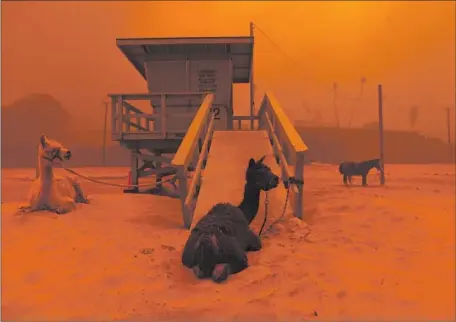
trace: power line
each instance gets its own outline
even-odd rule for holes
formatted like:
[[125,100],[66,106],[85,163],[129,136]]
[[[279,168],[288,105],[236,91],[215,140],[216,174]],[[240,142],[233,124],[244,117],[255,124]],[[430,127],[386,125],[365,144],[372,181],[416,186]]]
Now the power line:
[[[264,30],[255,23],[253,21],[252,23],[255,28],[255,30],[259,31],[272,45],[290,62],[298,68],[303,75],[305,73],[304,72],[301,65],[295,60],[279,45],[270,37],[268,36]],[[327,87],[329,88],[325,88],[325,92],[333,92],[333,88],[331,87]],[[305,76],[308,78],[308,75]]]
[[256,23],[253,23],[254,26],[256,30],[257,30],[266,37],[267,40],[283,54],[285,58],[289,60],[295,65],[298,67],[300,67],[298,63],[287,54],[281,47],[264,32]]

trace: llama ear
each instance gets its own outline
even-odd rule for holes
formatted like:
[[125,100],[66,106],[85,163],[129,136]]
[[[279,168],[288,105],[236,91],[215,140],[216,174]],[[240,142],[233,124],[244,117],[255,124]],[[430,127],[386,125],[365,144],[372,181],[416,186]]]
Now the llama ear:
[[258,161],[258,163],[263,163],[263,162],[266,157],[266,155],[262,156]]
[[40,143],[43,148],[47,146],[47,139],[45,135],[43,133],[40,137]]
[[255,161],[252,157],[249,161],[249,167],[253,167],[255,165]]

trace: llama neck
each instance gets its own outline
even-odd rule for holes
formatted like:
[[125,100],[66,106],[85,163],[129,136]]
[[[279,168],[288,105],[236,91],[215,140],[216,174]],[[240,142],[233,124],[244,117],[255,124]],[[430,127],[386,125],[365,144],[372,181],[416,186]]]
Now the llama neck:
[[39,173],[39,177],[40,181],[44,188],[45,187],[50,187],[51,182],[52,184],[53,176],[53,170],[52,166],[45,164],[47,165],[42,165],[44,164],[40,162]]
[[39,148],[38,146],[38,151],[36,167],[36,177],[34,178],[38,179],[40,175],[41,165],[40,146]]
[[256,187],[253,186],[248,183],[246,183],[244,191],[244,196],[242,201],[238,207],[242,210],[246,218],[249,223],[254,219],[257,213],[259,208],[260,191],[261,190]]

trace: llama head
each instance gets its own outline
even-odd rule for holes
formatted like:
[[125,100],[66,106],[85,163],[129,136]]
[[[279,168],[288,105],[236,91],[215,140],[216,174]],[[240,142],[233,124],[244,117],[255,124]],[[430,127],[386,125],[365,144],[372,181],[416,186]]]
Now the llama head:
[[193,270],[194,274],[199,278],[205,278],[210,277],[216,264],[217,264],[222,257],[222,250],[220,247],[220,242],[215,234],[207,235],[209,234],[201,234],[195,246],[195,264]]
[[256,162],[253,158],[249,160],[248,167],[246,173],[246,179],[247,183],[261,190],[267,191],[277,187],[279,180],[278,176],[274,174],[270,168],[265,164],[263,162],[266,156],[264,156],[257,161]]
[[46,165],[54,167],[58,167],[62,165],[65,160],[69,160],[71,157],[71,151],[63,147],[63,145],[57,141],[47,138],[44,134],[40,136],[39,149],[38,153],[40,158],[44,165]]

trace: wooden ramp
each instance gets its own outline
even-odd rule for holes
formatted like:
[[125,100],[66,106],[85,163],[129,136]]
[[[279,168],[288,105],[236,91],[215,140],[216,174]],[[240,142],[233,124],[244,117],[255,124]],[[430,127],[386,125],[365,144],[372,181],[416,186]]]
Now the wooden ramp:
[[[266,131],[215,131],[212,140],[211,147],[198,198],[191,227],[193,228],[196,224],[210,209],[215,204],[221,202],[228,202],[237,205],[242,200],[245,182],[245,174],[248,164],[250,158],[258,159],[264,155],[268,155],[264,162],[269,165],[274,172],[280,177],[279,167],[274,160],[272,149]],[[268,222],[272,222],[273,219],[279,217],[282,213],[285,200],[286,190],[281,182],[279,187],[269,192],[269,209]],[[255,222],[262,222],[264,213],[263,208],[264,193],[262,193],[262,198],[260,201],[260,210]],[[288,207],[287,212],[290,211],[290,207]]]

